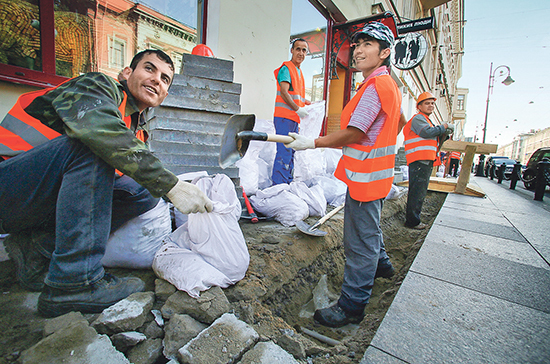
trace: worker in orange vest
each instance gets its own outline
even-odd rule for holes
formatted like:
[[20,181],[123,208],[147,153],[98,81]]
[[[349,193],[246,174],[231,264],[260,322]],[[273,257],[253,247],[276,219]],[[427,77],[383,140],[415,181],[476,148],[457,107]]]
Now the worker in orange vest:
[[[143,113],[147,108],[158,106],[166,98],[174,73],[173,61],[160,50],[146,50],[135,55],[129,67],[123,70],[120,82],[101,73],[87,73],[53,88],[22,95],[0,124],[0,154],[5,160],[0,163],[0,233],[10,233],[4,242],[9,256],[16,264],[18,281],[26,288],[41,292],[38,299],[38,311],[45,316],[58,316],[73,310],[92,313],[99,312],[131,294],[144,289],[144,283],[139,278],[119,278],[105,273],[101,264],[109,234],[127,221],[154,207],[161,196],[165,196],[183,213],[212,211],[212,202],[197,186],[178,180],[147,148]],[[125,175],[115,174],[116,169]]]
[[296,140],[286,145],[296,150],[324,147],[336,148],[341,146],[343,154],[336,169],[335,176],[347,184],[344,221],[344,246],[346,257],[346,262],[340,298],[335,305],[315,311],[314,319],[325,326],[338,327],[351,323],[358,323],[364,318],[364,309],[370,298],[375,278],[380,277],[390,278],[394,273],[394,269],[385,250],[380,222],[381,211],[384,199],[388,194],[393,183],[396,142],[398,130],[405,120],[401,112],[401,93],[389,73],[392,46],[394,42],[394,36],[391,30],[380,22],[370,22],[353,37],[355,67],[363,73],[364,79],[356,94],[343,110],[341,120],[341,130],[316,139],[311,139],[295,133],[289,133]]
[[[276,134],[287,135],[292,132],[298,133],[300,120],[309,115],[304,106],[312,103],[305,98],[305,80],[300,66],[305,59],[308,52],[308,44],[304,39],[298,38],[293,41],[291,47],[291,60],[285,62],[273,72],[277,81],[277,93],[275,102],[274,119],[274,123]],[[272,179],[273,185],[292,182],[293,178],[294,162],[294,150],[286,148],[282,143],[277,143],[277,150],[274,162],[272,174]]]
[[449,166],[449,174],[452,174],[453,177],[457,177],[458,173],[458,170],[461,157],[461,152],[456,151],[452,151],[451,153],[450,151],[449,161],[450,159]]
[[447,123],[440,125],[434,125],[429,118],[434,111],[436,98],[429,92],[424,92],[417,98],[417,105],[418,113],[411,118],[405,126],[403,130],[405,141],[405,152],[408,168],[409,166],[409,184],[405,226],[415,229],[424,229],[427,225],[420,221],[420,215],[422,208],[423,202],[427,193],[430,177],[436,160],[440,164],[439,150],[445,138],[454,131],[454,125]]

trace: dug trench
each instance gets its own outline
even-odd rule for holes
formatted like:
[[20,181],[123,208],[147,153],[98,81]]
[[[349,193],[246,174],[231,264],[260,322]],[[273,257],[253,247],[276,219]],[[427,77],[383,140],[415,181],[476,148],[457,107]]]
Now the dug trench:
[[[326,275],[330,297],[337,298],[341,287],[345,260],[342,242],[343,234],[343,212],[338,213],[319,228],[329,233],[323,237],[313,237],[302,233],[297,230],[285,228],[275,223],[253,224],[241,224],[251,255],[251,263],[245,278],[238,284],[226,290],[228,298],[250,303],[258,301],[276,317],[283,319],[285,323],[298,331],[304,328],[341,342],[334,346],[323,344],[325,351],[310,361],[314,363],[358,363],[374,335],[418,252],[446,197],[446,193],[432,192],[428,191],[422,210],[422,219],[429,227],[421,231],[407,228],[403,224],[405,217],[406,193],[395,200],[389,200],[384,203],[381,220],[386,250],[395,269],[395,275],[390,279],[380,278],[376,279],[370,301],[365,310],[365,319],[358,325],[349,325],[338,329],[328,328],[318,324],[307,313],[307,305],[311,306],[313,291],[322,277]],[[305,221],[311,225],[315,223],[316,218],[309,218]],[[248,292],[247,296],[241,296],[243,291]]]
[[[338,329],[327,328],[315,323],[311,317],[311,303],[313,292],[324,275],[332,298],[338,297],[342,279],[345,260],[342,243],[343,212],[339,213],[320,227],[329,233],[323,237],[315,237],[303,234],[294,227],[288,228],[274,221],[261,221],[253,225],[249,220],[241,219],[240,223],[250,254],[250,265],[244,278],[235,285],[223,290],[231,306],[231,312],[254,328],[264,341],[272,340],[289,352],[302,363],[359,363],[408,271],[429,230],[412,230],[403,226],[406,201],[406,193],[395,200],[386,201],[383,208],[381,222],[386,249],[397,273],[390,279],[377,278],[370,301],[365,310],[365,319],[358,325],[351,325]],[[41,340],[45,319],[36,314],[36,302],[39,294],[25,291],[16,283],[14,266],[10,260],[0,261],[0,290],[0,364],[14,362],[22,352]],[[422,219],[430,228],[444,201],[447,194],[429,191],[423,206]],[[148,290],[155,291],[155,274],[150,270],[114,270],[115,275],[138,275],[145,281]],[[336,345],[317,340],[306,333],[294,335],[305,329],[337,341]],[[84,315],[89,322],[94,321],[97,315]],[[305,221],[311,225],[318,219],[311,217]],[[167,359],[160,357],[155,364],[166,363]],[[289,340],[290,336],[303,338],[303,340]],[[156,302],[155,306],[159,310],[163,302]]]

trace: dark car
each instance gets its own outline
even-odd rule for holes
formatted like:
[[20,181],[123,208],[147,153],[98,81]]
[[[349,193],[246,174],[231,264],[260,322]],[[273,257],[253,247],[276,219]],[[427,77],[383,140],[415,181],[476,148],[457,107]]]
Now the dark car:
[[530,190],[534,190],[536,186],[537,165],[542,159],[546,158],[550,161],[550,147],[544,147],[536,150],[531,156],[528,162],[525,170],[523,173],[523,179],[525,188]]
[[505,158],[500,158],[492,160],[494,165],[495,165],[494,174],[495,177],[499,176],[498,175],[498,170],[500,166],[504,163],[506,167],[504,174],[504,178],[508,180],[510,179],[513,171],[514,165],[518,163],[516,160]]
[[[488,177],[490,177],[490,173],[491,167],[494,167],[495,165],[495,160],[502,159],[509,159],[508,157],[502,156],[489,156],[485,162],[484,167],[484,175]],[[496,175],[496,169],[495,171],[495,177]]]

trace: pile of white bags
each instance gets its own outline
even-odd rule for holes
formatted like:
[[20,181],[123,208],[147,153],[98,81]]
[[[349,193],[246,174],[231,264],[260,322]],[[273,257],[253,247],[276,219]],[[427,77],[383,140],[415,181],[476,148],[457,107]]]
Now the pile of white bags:
[[106,267],[117,267],[137,269],[147,269],[151,268],[154,256],[162,244],[164,239],[172,232],[172,227],[168,202],[160,199],[156,207],[130,220],[110,235],[106,248],[105,254],[101,261],[102,265]]
[[193,297],[199,297],[200,292],[208,289],[213,286],[227,287],[243,278],[248,268],[250,258],[243,234],[238,223],[242,209],[232,181],[225,174],[199,178],[194,182],[213,202],[213,211],[209,213],[197,213],[188,215],[187,221],[169,236],[165,240],[164,244],[158,251],[153,260],[153,269],[157,275],[171,283],[177,288],[186,292]]

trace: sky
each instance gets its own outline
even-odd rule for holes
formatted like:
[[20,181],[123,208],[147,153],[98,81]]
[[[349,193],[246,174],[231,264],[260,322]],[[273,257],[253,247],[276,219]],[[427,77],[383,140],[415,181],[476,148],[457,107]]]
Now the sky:
[[[477,130],[477,141],[481,142],[487,102],[491,62],[493,62],[494,85],[489,100],[486,136],[486,143],[504,145],[512,142],[514,137],[521,133],[550,127],[550,67],[550,0],[538,0],[521,2],[506,0],[465,0],[465,39],[462,74],[457,86],[469,89],[466,108],[467,117],[465,131],[466,136],[474,136]],[[510,67],[510,76],[516,81],[507,87],[502,82],[508,74],[506,67],[496,68],[502,65]]]

